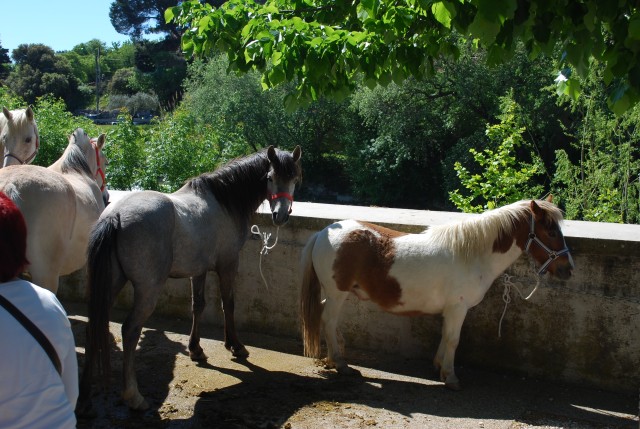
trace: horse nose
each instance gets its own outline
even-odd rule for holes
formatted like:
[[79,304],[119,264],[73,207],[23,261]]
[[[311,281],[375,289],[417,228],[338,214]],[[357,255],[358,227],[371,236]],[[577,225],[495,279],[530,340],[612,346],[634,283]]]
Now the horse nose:
[[554,275],[558,278],[562,280],[566,280],[570,278],[572,274],[572,270],[570,266],[559,266],[555,271]]
[[272,213],[272,217],[274,225],[279,226],[283,225],[287,222],[289,218],[289,214],[286,212],[283,213],[277,210]]

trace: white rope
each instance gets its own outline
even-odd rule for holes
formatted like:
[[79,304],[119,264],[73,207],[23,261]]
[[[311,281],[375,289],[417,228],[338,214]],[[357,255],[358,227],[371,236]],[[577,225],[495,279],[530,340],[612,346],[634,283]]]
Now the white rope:
[[501,336],[501,327],[504,316],[505,316],[508,304],[511,302],[511,295],[510,297],[511,288],[513,288],[517,291],[521,298],[525,300],[529,300],[537,290],[540,283],[540,275],[536,276],[537,280],[536,284],[533,290],[525,297],[517,285],[511,280],[514,277],[506,273],[502,274],[502,279],[505,287],[502,296],[502,298],[505,304],[499,323],[499,329],[498,333],[499,339]]
[[260,252],[259,265],[260,273],[266,288],[268,291],[268,284],[263,273],[262,268],[262,255],[267,255],[269,251],[273,249],[276,245],[278,241],[278,237],[279,227],[277,227],[275,240],[273,244],[269,246],[269,240],[272,234],[270,233],[262,233],[257,225],[253,225],[251,228],[252,233],[261,237],[263,243]]

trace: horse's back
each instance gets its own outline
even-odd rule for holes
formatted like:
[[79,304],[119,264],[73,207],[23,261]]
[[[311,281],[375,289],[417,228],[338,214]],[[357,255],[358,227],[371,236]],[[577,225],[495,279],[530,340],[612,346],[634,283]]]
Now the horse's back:
[[133,281],[141,281],[146,277],[150,278],[167,276],[172,258],[172,240],[175,221],[175,213],[172,200],[165,194],[154,191],[141,191],[132,193],[108,205],[102,213],[98,222],[114,222],[118,225],[117,230],[117,250],[119,262],[127,278]]
[[[46,222],[46,227],[50,229],[59,229],[65,224],[65,220],[73,219],[75,215],[75,191],[64,179],[60,174],[51,172],[44,167],[29,165],[10,166],[0,170],[0,189],[12,198],[27,219],[40,219]],[[36,226],[32,225],[28,233],[32,232]]]

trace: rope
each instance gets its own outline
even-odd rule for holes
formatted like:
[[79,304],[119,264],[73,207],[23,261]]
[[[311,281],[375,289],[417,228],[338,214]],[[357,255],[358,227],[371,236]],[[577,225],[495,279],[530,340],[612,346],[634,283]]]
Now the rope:
[[273,249],[276,245],[278,241],[278,237],[279,227],[277,227],[275,240],[273,244],[269,246],[269,240],[272,234],[270,233],[262,233],[257,225],[253,225],[251,228],[251,232],[257,236],[261,237],[263,243],[260,251],[259,266],[260,273],[266,289],[268,290],[268,284],[263,273],[262,266],[262,256],[267,255],[269,251]]
[[540,284],[540,275],[536,276],[537,280],[536,284],[533,290],[525,297],[521,291],[515,283],[511,280],[513,276],[506,273],[502,274],[502,279],[505,287],[502,296],[502,298],[505,304],[499,323],[499,328],[498,333],[499,339],[501,336],[501,328],[503,319],[506,313],[507,307],[511,300],[510,292],[513,287],[518,293],[522,299],[527,300],[531,298],[538,288]]

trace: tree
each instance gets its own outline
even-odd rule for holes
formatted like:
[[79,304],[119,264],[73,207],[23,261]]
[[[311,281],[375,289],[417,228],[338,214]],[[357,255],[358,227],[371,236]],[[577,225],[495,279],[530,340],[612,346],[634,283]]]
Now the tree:
[[8,53],[8,49],[3,48],[0,42],[0,80],[4,80],[8,76],[10,69],[11,61]]
[[82,107],[86,104],[88,95],[79,91],[79,81],[76,77],[68,60],[62,56],[57,56],[51,48],[42,44],[21,44],[11,54],[16,65],[6,80],[6,84],[16,93],[21,95],[29,104],[34,104],[37,98],[47,94],[64,100],[69,110],[73,110]]
[[569,103],[572,110],[573,118],[567,125],[566,134],[574,136],[572,144],[556,151],[555,173],[552,182],[554,198],[565,211],[567,219],[574,219],[603,222],[640,223],[640,126],[640,104],[619,115],[613,115],[606,106],[602,74],[605,68],[595,63],[587,77],[581,81],[583,96]]
[[472,174],[462,163],[456,162],[455,169],[463,186],[471,193],[466,197],[457,189],[449,194],[451,200],[457,207],[465,212],[479,213],[524,199],[542,197],[543,190],[542,186],[532,183],[535,176],[544,172],[541,160],[534,151],[530,151],[531,163],[518,160],[517,151],[520,147],[530,145],[523,137],[526,128],[519,123],[522,116],[519,112],[520,107],[514,102],[512,93],[502,98],[500,120],[499,124],[487,126],[487,137],[491,140],[492,146],[481,152],[470,149],[476,161],[482,170],[479,174]]
[[530,55],[552,54],[558,46],[562,55],[557,59],[562,71],[557,80],[561,92],[576,98],[580,92],[578,76],[584,75],[592,58],[602,61],[606,69],[605,78],[609,88],[609,104],[619,114],[640,100],[640,9],[636,2],[584,0],[561,0],[554,2],[539,0],[503,0],[499,1],[459,0],[428,1],[356,0],[352,2],[328,0],[269,0],[263,6],[251,0],[230,0],[218,8],[195,1],[185,1],[165,11],[165,19],[187,28],[182,37],[182,49],[189,55],[207,56],[218,50],[228,53],[231,70],[242,72],[255,68],[261,71],[263,85],[268,88],[286,81],[296,81],[297,89],[286,101],[290,107],[315,100],[322,95],[343,98],[355,89],[354,76],[361,74],[369,86],[404,81],[409,75],[418,78],[435,73],[434,62],[441,57],[458,57],[457,34],[487,50],[489,64],[502,63],[512,55],[519,39],[523,41]]
[[[176,24],[167,22],[164,18],[164,12],[167,8],[175,5],[177,0],[116,0],[111,3],[109,15],[112,24],[118,33],[130,36],[136,41],[140,41],[143,35],[158,35],[165,34],[167,39],[174,41],[174,49],[179,45],[180,35]],[[223,2],[219,0],[217,1],[208,1],[207,3],[218,6]]]

